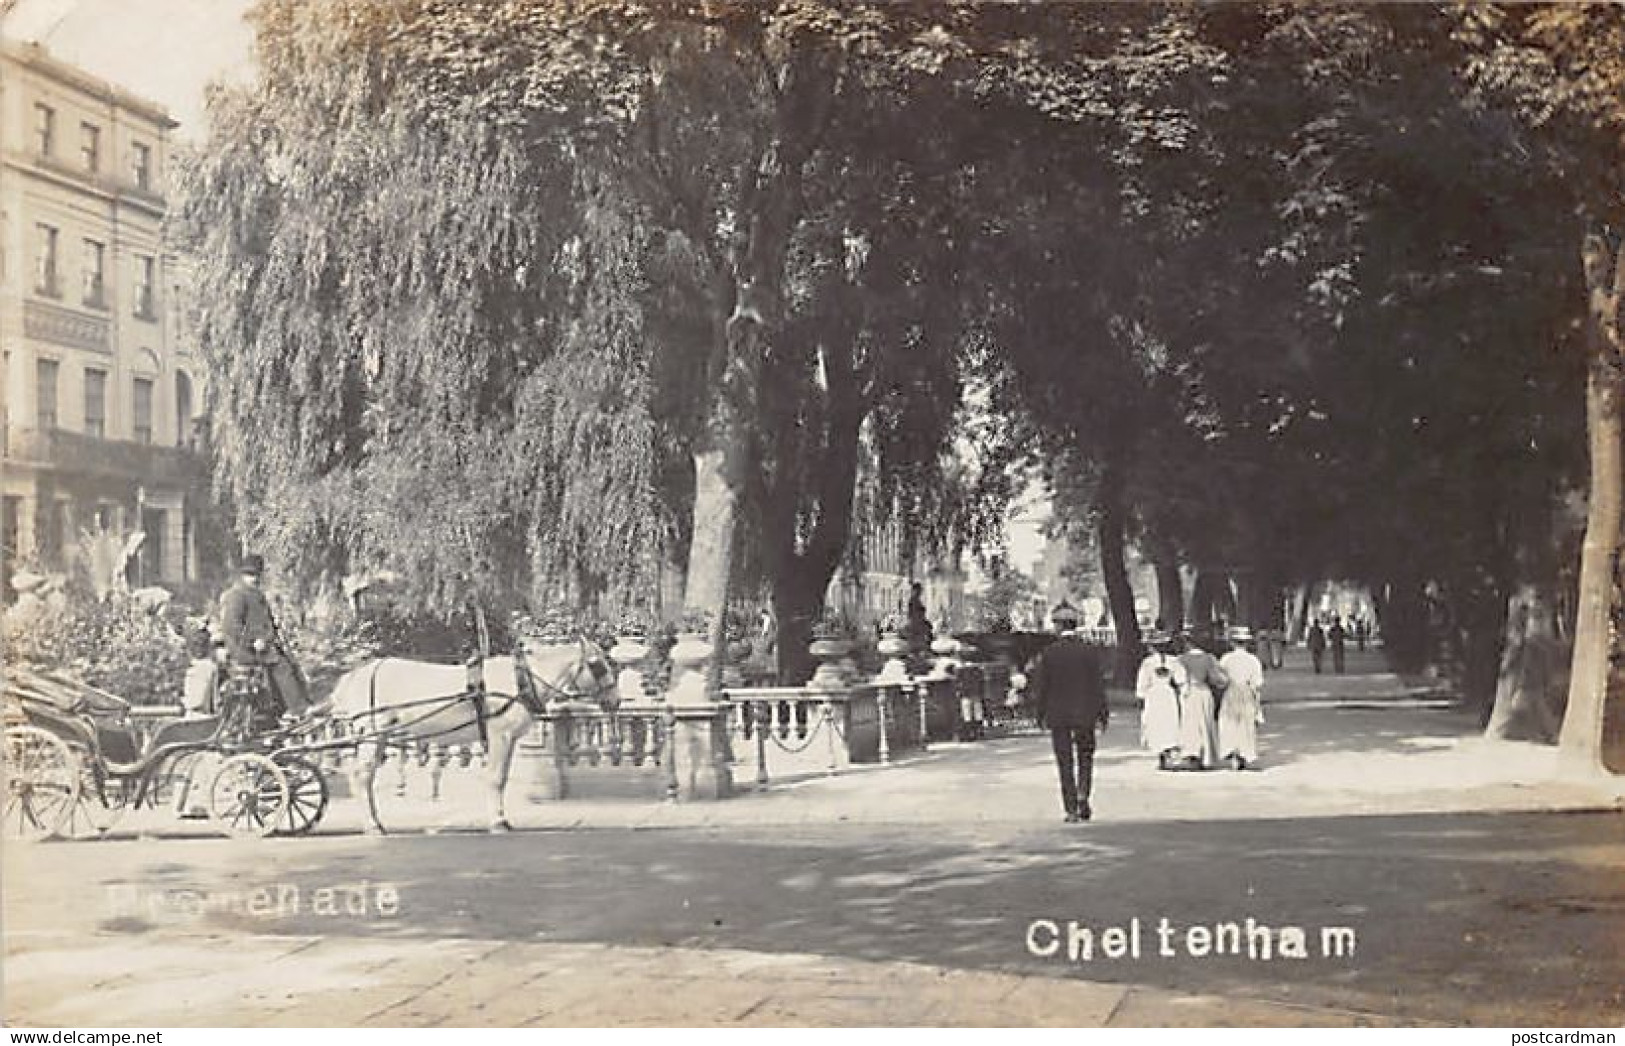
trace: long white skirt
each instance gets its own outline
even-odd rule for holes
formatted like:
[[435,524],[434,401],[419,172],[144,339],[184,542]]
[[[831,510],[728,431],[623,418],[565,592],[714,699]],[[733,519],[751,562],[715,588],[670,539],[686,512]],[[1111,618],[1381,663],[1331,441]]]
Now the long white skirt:
[[1217,759],[1218,741],[1213,694],[1206,685],[1193,683],[1186,688],[1182,699],[1180,733],[1180,748],[1183,759],[1197,758],[1203,768],[1215,766]]
[[1142,708],[1141,731],[1141,741],[1145,748],[1154,753],[1160,754],[1180,746],[1180,711],[1178,699],[1172,690],[1167,688],[1158,688],[1147,694]]
[[1258,745],[1257,726],[1260,715],[1260,700],[1257,692],[1246,686],[1233,686],[1226,694],[1220,709],[1218,727],[1219,743],[1218,750],[1222,760],[1234,755],[1249,763],[1258,760]]

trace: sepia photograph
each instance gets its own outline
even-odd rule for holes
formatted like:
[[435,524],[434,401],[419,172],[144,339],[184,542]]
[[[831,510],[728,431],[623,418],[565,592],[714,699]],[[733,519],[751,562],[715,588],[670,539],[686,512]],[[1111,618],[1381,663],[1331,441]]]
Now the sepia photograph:
[[1625,3],[1017,0],[0,0],[0,636],[0,1022],[14,1041],[158,1043],[183,1029],[1220,1028],[1502,1029],[1515,1042],[1613,1043],[1625,1006]]

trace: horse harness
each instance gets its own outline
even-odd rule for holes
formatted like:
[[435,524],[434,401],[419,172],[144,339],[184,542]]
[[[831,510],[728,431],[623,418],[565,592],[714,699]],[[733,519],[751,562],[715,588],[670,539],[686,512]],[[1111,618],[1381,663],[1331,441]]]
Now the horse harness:
[[[434,706],[415,719],[394,725],[397,730],[419,723],[465,699],[469,701],[473,711],[472,724],[478,728],[480,744],[489,745],[488,720],[501,715],[517,701],[536,717],[545,713],[548,700],[582,700],[589,692],[571,689],[536,678],[530,670],[521,645],[514,652],[516,695],[503,695],[505,702],[493,711],[489,704],[491,696],[484,683],[482,661],[477,659],[468,662],[468,687],[459,694],[424,699],[390,707],[396,710],[424,705]],[[388,659],[380,659],[373,664],[368,683],[368,716],[374,717],[379,713],[377,676]],[[602,679],[609,671],[601,662],[588,657],[584,638],[581,642],[583,659],[597,679]],[[452,733],[466,725],[461,723],[440,731],[435,736]],[[537,689],[538,683],[550,696],[545,700]]]

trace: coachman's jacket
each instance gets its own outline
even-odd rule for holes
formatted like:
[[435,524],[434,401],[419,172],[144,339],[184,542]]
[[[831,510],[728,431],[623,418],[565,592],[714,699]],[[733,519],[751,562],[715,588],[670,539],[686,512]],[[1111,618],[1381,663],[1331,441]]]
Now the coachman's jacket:
[[[278,646],[278,634],[269,601],[263,591],[239,580],[222,595],[219,610],[221,627],[230,658],[240,664],[272,664],[281,660],[282,654]],[[263,651],[255,652],[255,640],[263,641]]]

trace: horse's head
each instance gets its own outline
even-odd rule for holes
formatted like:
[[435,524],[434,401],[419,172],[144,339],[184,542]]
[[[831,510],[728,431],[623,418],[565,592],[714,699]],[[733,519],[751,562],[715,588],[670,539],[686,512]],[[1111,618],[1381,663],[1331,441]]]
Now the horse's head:
[[612,708],[618,701],[615,676],[608,657],[598,644],[584,636],[578,636],[576,642],[541,646],[527,643],[525,647],[525,661],[539,696],[545,701],[584,701],[596,704],[603,708]]

